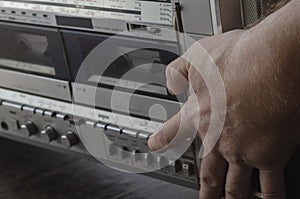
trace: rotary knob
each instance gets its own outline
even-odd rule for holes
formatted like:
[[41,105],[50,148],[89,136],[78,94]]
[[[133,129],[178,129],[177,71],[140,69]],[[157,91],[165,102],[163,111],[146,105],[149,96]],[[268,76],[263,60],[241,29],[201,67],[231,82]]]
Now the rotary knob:
[[77,144],[79,140],[77,136],[74,132],[70,131],[69,130],[66,134],[61,136],[61,142],[64,146],[68,147],[68,148],[73,146]]
[[47,126],[45,129],[40,132],[41,134],[41,138],[46,142],[50,142],[56,139],[57,138],[57,134],[54,128],[50,126]]
[[31,121],[27,121],[26,124],[21,125],[21,131],[24,135],[28,137],[32,135],[37,133],[37,129],[36,125],[32,122]]

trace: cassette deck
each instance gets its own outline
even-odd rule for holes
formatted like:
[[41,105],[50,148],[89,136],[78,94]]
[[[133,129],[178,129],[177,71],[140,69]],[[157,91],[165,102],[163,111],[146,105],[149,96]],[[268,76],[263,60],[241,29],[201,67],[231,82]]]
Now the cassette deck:
[[[189,47],[188,42],[177,33],[183,33],[193,38],[197,39],[245,26],[252,22],[246,13],[259,17],[258,9],[248,12],[245,1],[235,0],[226,1],[226,5],[218,0],[43,0],[0,0],[0,7],[0,94],[0,135],[7,138],[54,150],[73,152],[88,157],[92,157],[88,149],[96,145],[86,146],[90,142],[81,137],[79,131],[96,136],[94,140],[108,138],[112,144],[103,143],[101,160],[112,167],[137,168],[147,171],[157,167],[162,167],[162,169],[145,174],[158,178],[193,188],[199,188],[199,176],[200,160],[198,156],[200,143],[197,139],[179,159],[172,159],[159,155],[148,154],[147,138],[159,128],[164,122],[178,111],[185,100],[185,96],[175,97],[169,94],[165,84],[165,67]],[[111,51],[117,58],[106,67],[97,62],[90,64],[90,68],[80,69],[93,49],[107,40],[111,41]],[[129,107],[124,106],[122,101],[117,102],[112,109],[111,98],[116,92],[120,97],[130,95]],[[149,115],[151,107],[157,106],[165,108],[166,113],[154,111]],[[155,84],[149,82],[148,77],[155,80]],[[253,0],[259,8],[260,1]],[[131,75],[124,77],[129,71],[133,71]],[[95,94],[95,99],[86,98]],[[120,34],[111,39],[111,35]]]

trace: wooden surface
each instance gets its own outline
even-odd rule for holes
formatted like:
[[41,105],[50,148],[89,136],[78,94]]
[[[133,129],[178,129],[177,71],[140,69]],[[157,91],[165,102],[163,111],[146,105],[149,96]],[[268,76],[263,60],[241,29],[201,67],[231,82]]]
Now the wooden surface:
[[7,140],[0,138],[0,199],[81,199],[92,199],[96,198],[103,199],[157,199],[182,199],[194,199],[198,198],[198,192],[194,190],[171,184],[140,175],[119,172],[102,165],[98,163],[75,155],[58,153]]

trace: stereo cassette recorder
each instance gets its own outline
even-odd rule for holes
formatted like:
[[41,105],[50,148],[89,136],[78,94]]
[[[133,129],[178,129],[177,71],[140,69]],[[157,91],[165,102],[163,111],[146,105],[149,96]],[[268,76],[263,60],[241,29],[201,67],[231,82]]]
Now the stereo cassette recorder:
[[[199,176],[200,160],[198,155],[201,144],[197,139],[190,142],[185,152],[176,157],[150,153],[147,144],[147,138],[161,126],[163,122],[179,111],[186,96],[171,96],[165,85],[165,70],[167,65],[183,53],[190,45],[188,38],[199,39],[249,25],[263,15],[264,9],[262,1],[258,0],[100,0],[0,0],[0,133],[3,137],[30,144],[55,150],[73,152],[88,157],[93,156],[102,162],[115,168],[140,173],[193,188],[199,188]],[[95,52],[102,48],[101,55]],[[112,61],[105,55],[112,56]]]

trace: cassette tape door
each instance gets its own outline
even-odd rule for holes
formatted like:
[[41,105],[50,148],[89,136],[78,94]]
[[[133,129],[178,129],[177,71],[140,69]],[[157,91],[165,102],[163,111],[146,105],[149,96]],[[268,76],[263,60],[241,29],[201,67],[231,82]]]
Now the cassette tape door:
[[69,76],[68,69],[66,64],[62,46],[61,45],[61,40],[58,29],[47,28],[43,27],[31,26],[0,22],[0,42],[2,46],[0,50],[0,67],[11,70],[34,74],[66,80],[69,80]]

